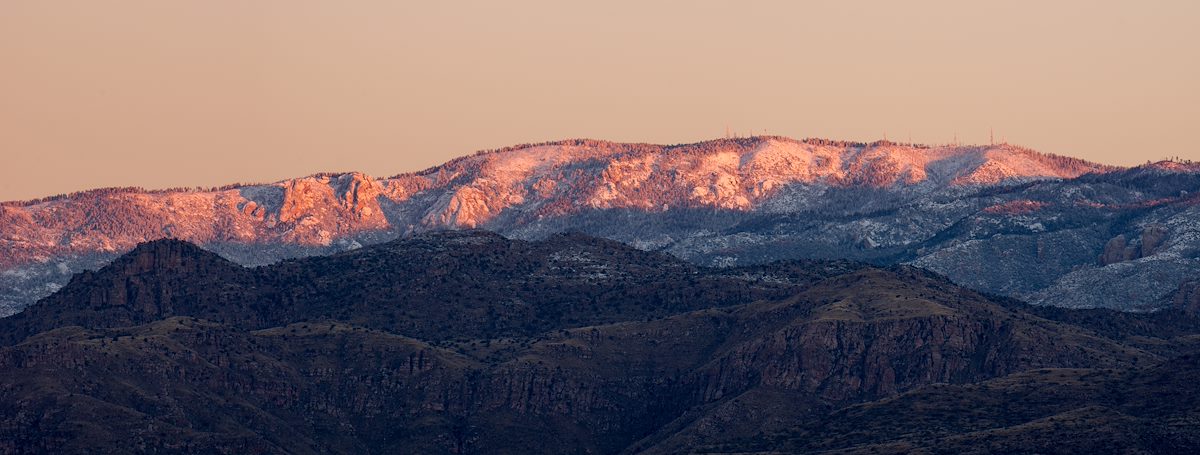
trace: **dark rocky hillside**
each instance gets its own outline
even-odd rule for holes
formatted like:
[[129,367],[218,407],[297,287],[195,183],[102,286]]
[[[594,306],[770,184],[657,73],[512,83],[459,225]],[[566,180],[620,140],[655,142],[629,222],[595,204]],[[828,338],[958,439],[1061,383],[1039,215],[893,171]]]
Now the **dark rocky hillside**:
[[1124,369],[1038,369],[975,384],[930,386],[882,400],[851,406],[804,422],[771,436],[746,438],[730,443],[697,448],[705,452],[744,452],[771,451],[797,453],[892,454],[925,453],[937,454],[990,453],[1151,453],[1174,454],[1192,453],[1200,444],[1200,397],[1194,392],[1196,379],[1200,376],[1200,357],[1190,355],[1151,365]]
[[[294,260],[246,269],[183,241],[147,242],[98,271],[77,275],[60,291],[0,324],[0,453],[621,453],[883,451],[962,451],[989,447],[1018,452],[1093,453],[1097,447],[1167,453],[1196,443],[1198,406],[1191,394],[1200,324],[1182,309],[1146,314],[1039,308],[961,288],[940,276],[905,266],[881,268],[846,262],[784,262],[740,268],[707,268],[606,240],[568,233],[529,243],[479,231],[435,232],[328,256]],[[1078,442],[1047,449],[1051,441]]]
[[189,243],[167,239],[145,243],[98,271],[80,273],[62,290],[20,314],[0,320],[0,335],[14,340],[52,327],[73,324],[108,327],[145,323],[172,316],[188,316],[255,329],[300,321],[333,319],[433,340],[529,336],[547,331],[635,319],[656,318],[687,311],[767,299],[782,299],[814,281],[863,266],[847,262],[793,262],[766,269],[754,268],[721,270],[696,267],[666,254],[640,251],[616,242],[573,234],[560,234],[538,242],[511,240],[487,231],[443,231],[330,256],[293,260],[256,268],[244,268]]

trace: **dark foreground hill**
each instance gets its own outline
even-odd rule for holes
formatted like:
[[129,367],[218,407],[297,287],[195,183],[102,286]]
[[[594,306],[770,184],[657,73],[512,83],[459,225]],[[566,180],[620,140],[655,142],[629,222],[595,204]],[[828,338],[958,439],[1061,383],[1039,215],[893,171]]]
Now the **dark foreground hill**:
[[1035,308],[974,293],[933,274],[905,267],[883,269],[843,262],[791,262],[744,268],[711,269],[582,235],[558,235],[539,242],[512,240],[482,231],[431,233],[331,256],[295,260],[260,268],[243,268],[185,242],[167,240],[144,244],[101,270],[77,275],[64,289],[13,317],[0,319],[0,452],[383,453],[611,453],[892,451],[1022,451],[1093,453],[1096,448],[1166,454],[1195,445],[1200,431],[1200,408],[1190,385],[1200,378],[1192,352],[1199,341],[1200,325],[1184,310],[1139,314]]

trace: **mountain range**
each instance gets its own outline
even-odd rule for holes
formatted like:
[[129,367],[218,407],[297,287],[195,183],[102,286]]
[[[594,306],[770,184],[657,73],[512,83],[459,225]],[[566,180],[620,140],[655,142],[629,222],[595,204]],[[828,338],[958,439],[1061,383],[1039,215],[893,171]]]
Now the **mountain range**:
[[143,243],[99,269],[76,274],[63,288],[0,324],[0,453],[580,453],[1183,453],[1200,443],[1200,403],[1192,392],[1200,367],[1200,317],[1187,306],[1142,313],[1035,306],[966,289],[928,270],[905,265],[876,266],[850,261],[795,260],[745,266],[710,267],[578,233],[552,234],[538,241],[511,239],[484,230],[424,232],[354,250],[246,268],[185,241],[166,239]]
[[269,184],[232,185],[213,189],[144,190],[135,188],[106,189],[0,204],[0,314],[12,314],[59,289],[77,272],[96,269],[140,243],[160,238],[186,239],[242,265],[266,265],[283,259],[338,252],[436,230],[483,228],[517,239],[538,240],[559,232],[575,231],[624,242],[644,250],[666,252],[702,266],[743,266],[793,259],[848,259],[880,265],[908,264],[933,271],[972,289],[1051,306],[1149,311],[1195,295],[1194,271],[1200,262],[1200,165],[1166,161],[1130,168],[1107,166],[1005,144],[990,146],[927,146],[886,142],[862,143],[763,136],[669,146],[574,140],[517,146],[477,153],[419,172],[378,179],[360,173],[322,174]]

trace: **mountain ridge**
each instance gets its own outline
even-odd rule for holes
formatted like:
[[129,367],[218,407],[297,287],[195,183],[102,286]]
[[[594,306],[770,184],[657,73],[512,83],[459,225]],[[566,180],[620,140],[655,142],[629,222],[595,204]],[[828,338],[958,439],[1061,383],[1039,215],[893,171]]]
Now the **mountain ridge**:
[[[924,150],[944,148],[1008,148],[1016,152],[1070,161],[1108,171],[1125,170],[1141,167],[1151,167],[1171,171],[1185,170],[1191,168],[1178,162],[1166,160],[1130,167],[1090,162],[1084,159],[1035,151],[1028,148],[1005,143],[986,146],[980,145],[937,145],[910,143],[899,143],[885,140],[864,142],[813,138],[795,139],[783,136],[751,136],[753,137],[716,139],[692,143],[682,143],[666,145],[636,142],[621,142],[598,139],[580,138],[518,144],[494,149],[484,149],[460,156],[422,170],[403,172],[374,180],[390,180],[416,176],[426,176],[437,173],[442,168],[486,156],[514,152],[537,147],[556,146],[618,146],[656,148],[662,150],[685,150],[692,147],[720,144],[751,144],[766,140],[782,141],[805,144],[851,148],[893,146]],[[149,188],[134,186],[99,187],[29,199],[0,201],[0,206],[27,206],[98,193],[114,193],[121,192],[149,194],[215,192],[241,188],[283,184],[297,180],[336,177],[366,173],[359,171],[350,170],[346,171],[323,171],[298,177],[268,182],[243,182],[212,186]]]
[[[990,206],[994,212],[1017,210],[1025,218],[1043,211],[1051,201],[1003,197],[1003,191],[1048,181],[1106,181],[1127,170],[1010,146],[922,146],[879,141],[868,143],[764,136],[665,146],[578,139],[516,146],[460,157],[426,170],[377,179],[361,173],[325,173],[268,184],[223,186],[213,191],[134,191],[130,189],[97,190],[0,206],[0,312],[12,312],[59,288],[71,273],[96,267],[145,240],[169,236],[197,242],[241,264],[266,264],[285,258],[345,250],[433,229],[482,227],[520,238],[540,238],[555,232],[577,229],[651,249],[660,249],[706,264],[829,256],[821,242],[834,244],[850,258],[907,262],[923,260],[912,245],[936,240],[937,231]],[[816,236],[797,247],[774,248],[774,255],[762,259],[727,248],[764,234],[789,243],[787,236],[754,232],[755,225],[778,215],[814,213],[842,225],[820,230],[848,238],[831,240]],[[934,210],[926,228],[870,218],[895,210]],[[1032,288],[1015,293],[994,282],[978,288],[1037,300]],[[974,209],[953,201],[964,197],[987,204]],[[622,226],[649,223],[642,233],[620,231]],[[1153,173],[1172,172],[1165,180],[1184,171],[1158,165]],[[1082,193],[1085,205],[1110,202]],[[789,225],[767,228],[775,231],[795,229]],[[1142,305],[1157,305],[1157,296]]]

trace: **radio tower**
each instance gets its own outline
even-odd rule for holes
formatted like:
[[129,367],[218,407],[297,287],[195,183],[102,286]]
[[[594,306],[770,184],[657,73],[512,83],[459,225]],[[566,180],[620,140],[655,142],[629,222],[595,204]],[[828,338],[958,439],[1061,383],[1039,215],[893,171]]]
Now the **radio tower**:
[[994,146],[994,130],[993,128],[989,128],[989,139],[990,145]]

